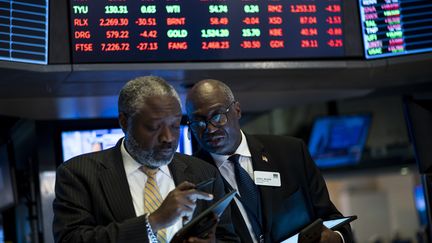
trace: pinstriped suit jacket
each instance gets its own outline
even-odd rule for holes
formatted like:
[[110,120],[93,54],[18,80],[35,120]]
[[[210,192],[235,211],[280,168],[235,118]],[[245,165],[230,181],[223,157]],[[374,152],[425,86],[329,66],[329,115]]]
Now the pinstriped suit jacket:
[[[89,242],[93,243],[104,242],[148,242],[144,216],[136,217],[120,150],[120,140],[114,148],[75,157],[59,166],[57,170],[55,190],[56,196],[53,205],[54,211],[53,234],[56,242]],[[214,177],[216,179],[212,189],[207,192],[214,194],[215,200],[211,201],[198,200],[194,214],[196,215],[204,210],[224,195],[223,182],[216,168],[192,157],[176,153],[169,167],[176,185],[186,180],[195,183]],[[231,223],[229,208],[222,216],[217,227],[216,238],[222,242],[239,242]]]

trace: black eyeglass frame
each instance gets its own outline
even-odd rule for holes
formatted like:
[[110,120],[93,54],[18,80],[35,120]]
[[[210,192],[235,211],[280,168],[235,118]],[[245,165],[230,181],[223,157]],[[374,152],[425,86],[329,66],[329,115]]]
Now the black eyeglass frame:
[[[219,128],[223,126],[228,122],[228,118],[227,113],[229,113],[230,110],[232,105],[238,101],[233,101],[227,106],[225,112],[220,112],[211,116],[211,118],[206,120],[194,121],[187,121],[187,124],[191,130],[196,131],[202,130],[206,130],[208,126],[209,123],[213,125],[212,126]],[[219,116],[217,115],[222,115],[226,116],[226,121],[222,124],[214,124],[212,121],[215,116]],[[194,126],[195,125],[192,125],[198,123],[205,123],[205,126],[198,125]],[[197,128],[192,128],[195,127]]]

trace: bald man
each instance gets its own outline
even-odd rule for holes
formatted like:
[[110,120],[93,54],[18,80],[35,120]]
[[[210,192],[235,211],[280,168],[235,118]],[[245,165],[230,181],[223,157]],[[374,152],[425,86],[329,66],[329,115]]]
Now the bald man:
[[[224,180],[225,187],[229,189],[233,188],[238,190],[240,195],[232,204],[231,209],[233,222],[237,233],[240,237],[242,242],[280,242],[309,224],[318,218],[327,219],[343,217],[330,200],[325,182],[323,178],[302,141],[292,137],[268,135],[250,135],[243,132],[240,128],[241,108],[229,87],[219,80],[201,80],[195,84],[187,95],[186,106],[190,127],[201,148],[195,155],[218,168]],[[322,230],[320,242],[329,242],[336,243],[353,241],[350,225],[346,225],[337,232],[326,228]]]

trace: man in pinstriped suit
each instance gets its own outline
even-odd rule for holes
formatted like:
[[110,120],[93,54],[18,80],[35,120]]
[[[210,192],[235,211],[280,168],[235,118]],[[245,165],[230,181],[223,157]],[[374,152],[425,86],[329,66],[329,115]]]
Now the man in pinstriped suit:
[[[155,242],[154,233],[162,230],[166,231],[166,242],[182,227],[183,220],[189,220],[210,206],[213,199],[218,200],[224,193],[222,180],[216,168],[192,157],[175,153],[178,141],[180,121],[182,116],[179,97],[174,88],[159,77],[148,76],[129,81],[122,89],[119,96],[119,121],[126,137],[120,140],[114,148],[75,157],[59,166],[56,178],[53,231],[55,242]],[[193,242],[212,242],[217,241],[238,242],[231,223],[229,209],[222,216],[216,227],[205,239],[194,237],[187,239]],[[154,212],[144,212],[144,186],[148,178],[144,170],[151,170],[155,172],[156,187],[162,197],[163,201]],[[216,178],[213,186],[209,186],[208,193],[195,190],[195,184],[210,178]]]

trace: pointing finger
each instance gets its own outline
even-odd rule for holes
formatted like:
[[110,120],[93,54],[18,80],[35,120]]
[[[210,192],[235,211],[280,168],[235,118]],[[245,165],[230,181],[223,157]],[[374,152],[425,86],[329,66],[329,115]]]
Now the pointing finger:
[[199,200],[204,200],[208,201],[213,199],[213,195],[205,192],[195,190],[191,190],[186,193],[188,194],[187,196],[190,200],[194,201]]

